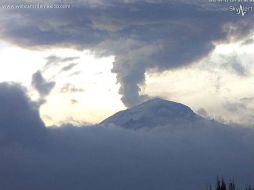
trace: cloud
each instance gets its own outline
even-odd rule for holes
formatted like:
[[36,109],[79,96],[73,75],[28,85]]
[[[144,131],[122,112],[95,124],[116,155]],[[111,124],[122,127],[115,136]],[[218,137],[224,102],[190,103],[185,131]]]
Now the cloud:
[[79,101],[75,99],[71,99],[70,102],[72,105],[78,104],[79,102]]
[[69,65],[65,66],[60,70],[63,72],[68,71],[74,68],[77,64],[78,63],[70,63]]
[[6,143],[9,143],[14,141],[18,141],[24,143],[24,142],[28,143],[39,140],[40,136],[45,133],[45,129],[44,124],[39,115],[36,104],[32,102],[27,96],[24,91],[23,87],[17,84],[7,83],[0,83],[0,146]]
[[[252,164],[253,160],[252,148],[253,140],[253,130],[247,129],[232,129],[222,128],[210,129],[204,128],[199,131],[188,130],[183,133],[177,132],[174,134],[157,134],[137,133],[120,129],[108,129],[97,127],[84,127],[78,128],[67,125],[60,128],[47,129],[49,134],[43,150],[32,150],[25,148],[22,150],[15,150],[16,155],[11,152],[1,150],[4,156],[0,160],[1,169],[0,173],[1,177],[1,187],[5,187],[5,189],[15,189],[15,187],[21,186],[28,190],[33,189],[61,189],[66,190],[71,189],[92,189],[96,190],[107,189],[131,189],[135,190],[144,189],[152,190],[156,187],[162,190],[171,189],[181,190],[186,188],[195,189],[202,189],[209,183],[213,182],[217,175],[223,175],[226,179],[231,178],[237,179],[237,183],[241,186],[253,182],[253,168]],[[18,166],[14,164],[18,162]]]
[[245,98],[241,98],[240,101],[244,103],[248,103],[248,104],[253,102],[254,101],[254,97],[243,97]]
[[234,55],[226,56],[221,56],[223,62],[222,67],[223,67],[240,76],[248,76],[249,74],[248,67],[243,64],[240,59],[236,54],[232,54]]
[[[160,0],[162,1],[138,1],[134,0],[121,2],[113,0],[106,1],[100,0],[95,3],[91,1],[78,1],[76,4],[72,2],[73,8],[64,10],[28,10],[24,11],[20,10],[5,10],[2,14],[0,21],[1,28],[0,35],[3,39],[7,40],[28,48],[37,47],[48,47],[65,46],[81,49],[89,49],[94,51],[99,56],[112,55],[116,56],[112,71],[117,74],[117,81],[121,84],[120,91],[122,99],[126,106],[132,106],[147,98],[140,96],[140,90],[139,86],[143,83],[145,79],[144,75],[147,70],[155,68],[159,71],[174,69],[188,65],[208,55],[214,48],[215,43],[223,43],[232,40],[237,40],[248,37],[253,30],[253,14],[248,14],[243,18],[237,15],[223,10],[229,4],[213,4],[202,1],[176,1],[172,0],[168,1]],[[232,68],[241,73],[243,71],[239,64],[235,64]]]
[[217,175],[222,175],[226,178],[235,178],[239,186],[252,183],[254,178],[253,169],[253,148],[254,130],[249,128],[222,126],[214,122],[214,126],[203,126],[195,128],[185,128],[184,130],[166,131],[155,133],[133,131],[116,128],[105,128],[100,126],[82,127],[75,127],[69,124],[64,125],[59,128],[45,128],[41,120],[36,106],[29,99],[20,85],[15,84],[1,83],[0,88],[0,150],[1,154],[0,161],[0,189],[11,189],[42,190],[46,189],[50,190],[59,189],[65,190],[74,189],[80,190],[85,189],[101,190],[114,189],[127,189],[138,190],[143,189],[152,190],[157,189],[164,190],[173,189],[178,190],[187,189],[200,189],[205,188],[207,184],[211,183]]
[[[54,67],[60,64],[61,63],[69,62],[79,59],[79,57],[61,57],[53,55],[52,55],[50,56],[49,56],[45,58],[47,62],[46,63],[43,69],[44,71],[50,68],[50,67]],[[70,69],[75,66],[74,65],[74,63],[69,64],[72,65],[73,65],[71,68],[71,65],[69,69]],[[64,67],[63,69],[67,69],[68,71],[68,66],[66,66],[66,68]]]
[[234,123],[237,121],[243,125],[248,126],[253,126],[252,124],[254,120],[252,119],[254,118],[252,112],[253,114],[253,105],[251,101],[251,99],[247,99],[243,98],[243,99],[236,100],[235,102],[229,101],[227,101],[223,103],[223,107],[225,110],[230,115],[227,117],[232,118],[233,121],[228,121],[233,124],[237,124],[238,123]]
[[49,94],[54,87],[55,86],[55,82],[47,82],[43,77],[40,71],[37,71],[37,72],[33,74],[32,79],[32,85],[39,93],[41,97],[42,98],[43,98]]
[[203,117],[208,118],[210,117],[209,113],[203,108],[201,108],[197,110],[197,113]]
[[197,111],[198,114],[203,117],[210,120],[214,121],[218,121],[220,123],[225,124],[229,122],[227,121],[220,115],[215,115],[210,113],[206,110],[203,108],[199,108]]
[[69,84],[65,84],[60,90],[61,93],[71,93],[84,92],[84,89],[83,88],[79,88],[72,84],[68,83]]
[[242,46],[251,45],[254,43],[254,39],[252,38],[250,38],[241,43]]
[[242,76],[246,76],[248,72],[248,71],[241,63],[237,62],[233,62],[231,65],[232,69],[238,74]]
[[245,104],[241,103],[237,103],[233,102],[235,103],[229,102],[225,102],[223,105],[226,109],[227,110],[230,112],[234,113],[238,113],[240,114],[242,112],[247,110],[247,106],[246,108]]
[[72,77],[80,75],[82,72],[80,71],[76,71],[72,73],[68,75],[68,76]]

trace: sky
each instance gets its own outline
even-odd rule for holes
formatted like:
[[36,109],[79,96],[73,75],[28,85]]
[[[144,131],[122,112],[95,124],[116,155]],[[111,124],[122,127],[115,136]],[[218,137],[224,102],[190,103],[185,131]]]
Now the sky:
[[[30,95],[35,101],[44,101],[40,108],[41,116],[48,126],[62,124],[70,121],[76,124],[97,123],[116,112],[138,104],[152,97],[159,97],[183,103],[191,107],[195,111],[214,119],[229,123],[239,123],[247,125],[253,122],[253,82],[252,51],[253,47],[252,18],[253,14],[247,11],[243,17],[227,9],[235,3],[219,3],[207,1],[102,1],[69,1],[45,1],[44,5],[70,5],[70,8],[48,8],[43,9],[29,8],[5,8],[9,5],[21,6],[34,4],[28,1],[7,1],[2,3],[0,24],[2,28],[0,32],[1,70],[0,81],[15,81],[27,87]],[[51,88],[43,95],[32,81],[33,76],[37,71],[45,83],[51,83]]]
[[[254,46],[251,20],[253,16],[251,11],[244,12],[244,17],[229,9],[241,5],[236,3],[221,3],[208,1],[145,1],[116,1],[112,0],[84,1],[53,1],[33,2],[24,0],[20,1],[10,1],[1,2],[0,37],[1,67],[0,81],[14,81],[26,86],[31,97],[36,101],[42,101],[40,108],[41,116],[48,126],[63,124],[67,121],[77,124],[96,124],[116,112],[138,104],[153,97],[161,97],[166,99],[183,103],[189,106],[196,112],[204,114],[208,117],[228,123],[239,123],[247,125],[253,122],[253,69],[252,64],[253,56],[252,51]],[[33,76],[37,71],[45,84],[37,86],[32,82]],[[31,8],[35,4],[58,6],[63,8]],[[41,95],[40,87],[49,88]],[[251,7],[252,3],[245,3],[246,7]],[[30,8],[17,8],[26,5]]]
[[[32,84],[32,77],[35,72],[40,71],[44,80],[56,83],[48,95],[44,97],[45,103],[41,106],[40,110],[43,120],[49,125],[57,125],[70,121],[76,124],[97,123],[116,112],[127,108],[121,101],[121,94],[119,94],[120,84],[117,83],[116,74],[112,72],[113,63],[116,57],[112,56],[99,57],[93,52],[89,50],[79,50],[67,48],[55,48],[35,50],[27,49],[2,41],[0,49],[2,62],[1,77],[1,81],[12,81],[20,83],[28,88],[30,96],[36,101],[40,98],[37,91]],[[170,100],[183,103],[189,106],[197,112],[204,109],[210,117],[225,122],[232,122],[246,124],[253,122],[253,117],[252,113],[254,106],[252,101],[247,101],[252,99],[253,78],[252,55],[253,44],[244,44],[241,42],[217,45],[210,55],[195,63],[181,68],[171,70],[159,71],[155,69],[150,69],[145,72],[145,82],[140,85],[140,94],[152,97],[161,97]],[[59,63],[55,63],[51,66],[47,66],[49,57],[55,57],[60,59]],[[74,58],[66,61],[63,59]]]
[[[36,87],[33,83],[34,79],[33,75],[39,71],[45,83],[55,83],[50,90],[42,95],[45,102],[41,105],[40,109],[42,117],[48,125],[55,125],[65,123],[69,121],[76,124],[81,124],[95,123],[116,112],[124,108],[120,100],[120,96],[118,93],[119,85],[116,84],[115,74],[111,74],[112,63],[115,57],[111,56],[100,58],[95,57],[89,50],[84,50],[80,51],[67,48],[56,48],[48,50],[29,50],[11,45],[11,44],[2,43],[1,51],[2,59],[5,63],[1,70],[1,82],[11,81],[20,83],[28,88],[29,94],[34,101],[40,101],[40,88],[44,89],[43,85]],[[57,59],[51,63],[49,58]]]
[[[41,190],[49,189],[78,190],[88,189],[93,190],[134,190],[203,189],[216,180],[216,176],[223,177],[228,181],[235,181],[240,189],[253,182],[254,98],[254,67],[252,63],[254,59],[254,5],[252,1],[182,0],[21,0],[1,0],[0,5],[0,167],[0,189]],[[99,123],[118,111],[134,107],[134,112],[122,112],[117,116],[128,124],[137,122],[139,118],[142,123],[139,131],[119,126],[106,126]],[[155,97],[182,103],[176,104],[171,102],[168,106],[177,105],[174,110],[167,107],[162,99],[155,99],[155,110],[150,110],[151,106],[136,106]],[[185,126],[173,126],[174,122],[162,127],[160,121],[173,121]],[[155,130],[149,130],[145,124],[150,121],[154,126]],[[176,117],[170,118],[163,113],[170,113]],[[137,109],[141,107],[149,110]]]

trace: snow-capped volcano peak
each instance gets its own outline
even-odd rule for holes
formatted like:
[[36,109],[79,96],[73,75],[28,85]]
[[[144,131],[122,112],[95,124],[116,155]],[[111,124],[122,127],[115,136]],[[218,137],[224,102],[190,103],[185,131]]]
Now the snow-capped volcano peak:
[[149,100],[137,106],[130,109],[135,109],[139,111],[145,110],[156,111],[160,113],[164,113],[165,111],[168,113],[173,114],[170,116],[182,116],[190,114],[194,114],[194,113],[188,106],[178,103],[171,101],[166,100],[159,98],[155,98],[150,100]]
[[200,117],[193,112],[189,107],[182,104],[157,98],[146,101],[139,105],[123,111],[121,111],[101,122],[101,124],[108,126],[118,126],[123,128],[134,129],[148,128],[152,128],[160,126],[183,126],[190,125],[194,122]]

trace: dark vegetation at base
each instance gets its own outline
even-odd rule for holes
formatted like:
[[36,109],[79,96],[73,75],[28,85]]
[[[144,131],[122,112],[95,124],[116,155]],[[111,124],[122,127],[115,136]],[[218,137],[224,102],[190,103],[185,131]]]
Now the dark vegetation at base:
[[[210,184],[207,188],[207,190],[239,190],[239,187],[238,189],[234,181],[232,181],[228,183],[227,184],[223,178],[221,179],[217,178],[216,187],[217,188],[213,188]],[[254,186],[248,185],[247,185],[245,189],[246,190],[254,190]]]

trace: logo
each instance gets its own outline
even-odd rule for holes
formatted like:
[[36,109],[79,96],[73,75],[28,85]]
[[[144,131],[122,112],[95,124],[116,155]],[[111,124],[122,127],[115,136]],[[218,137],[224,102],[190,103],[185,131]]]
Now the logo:
[[253,7],[251,6],[244,6],[241,4],[240,3],[239,7],[235,6],[231,6],[229,7],[229,11],[236,13],[237,15],[244,16],[246,15],[246,13],[253,11]]

